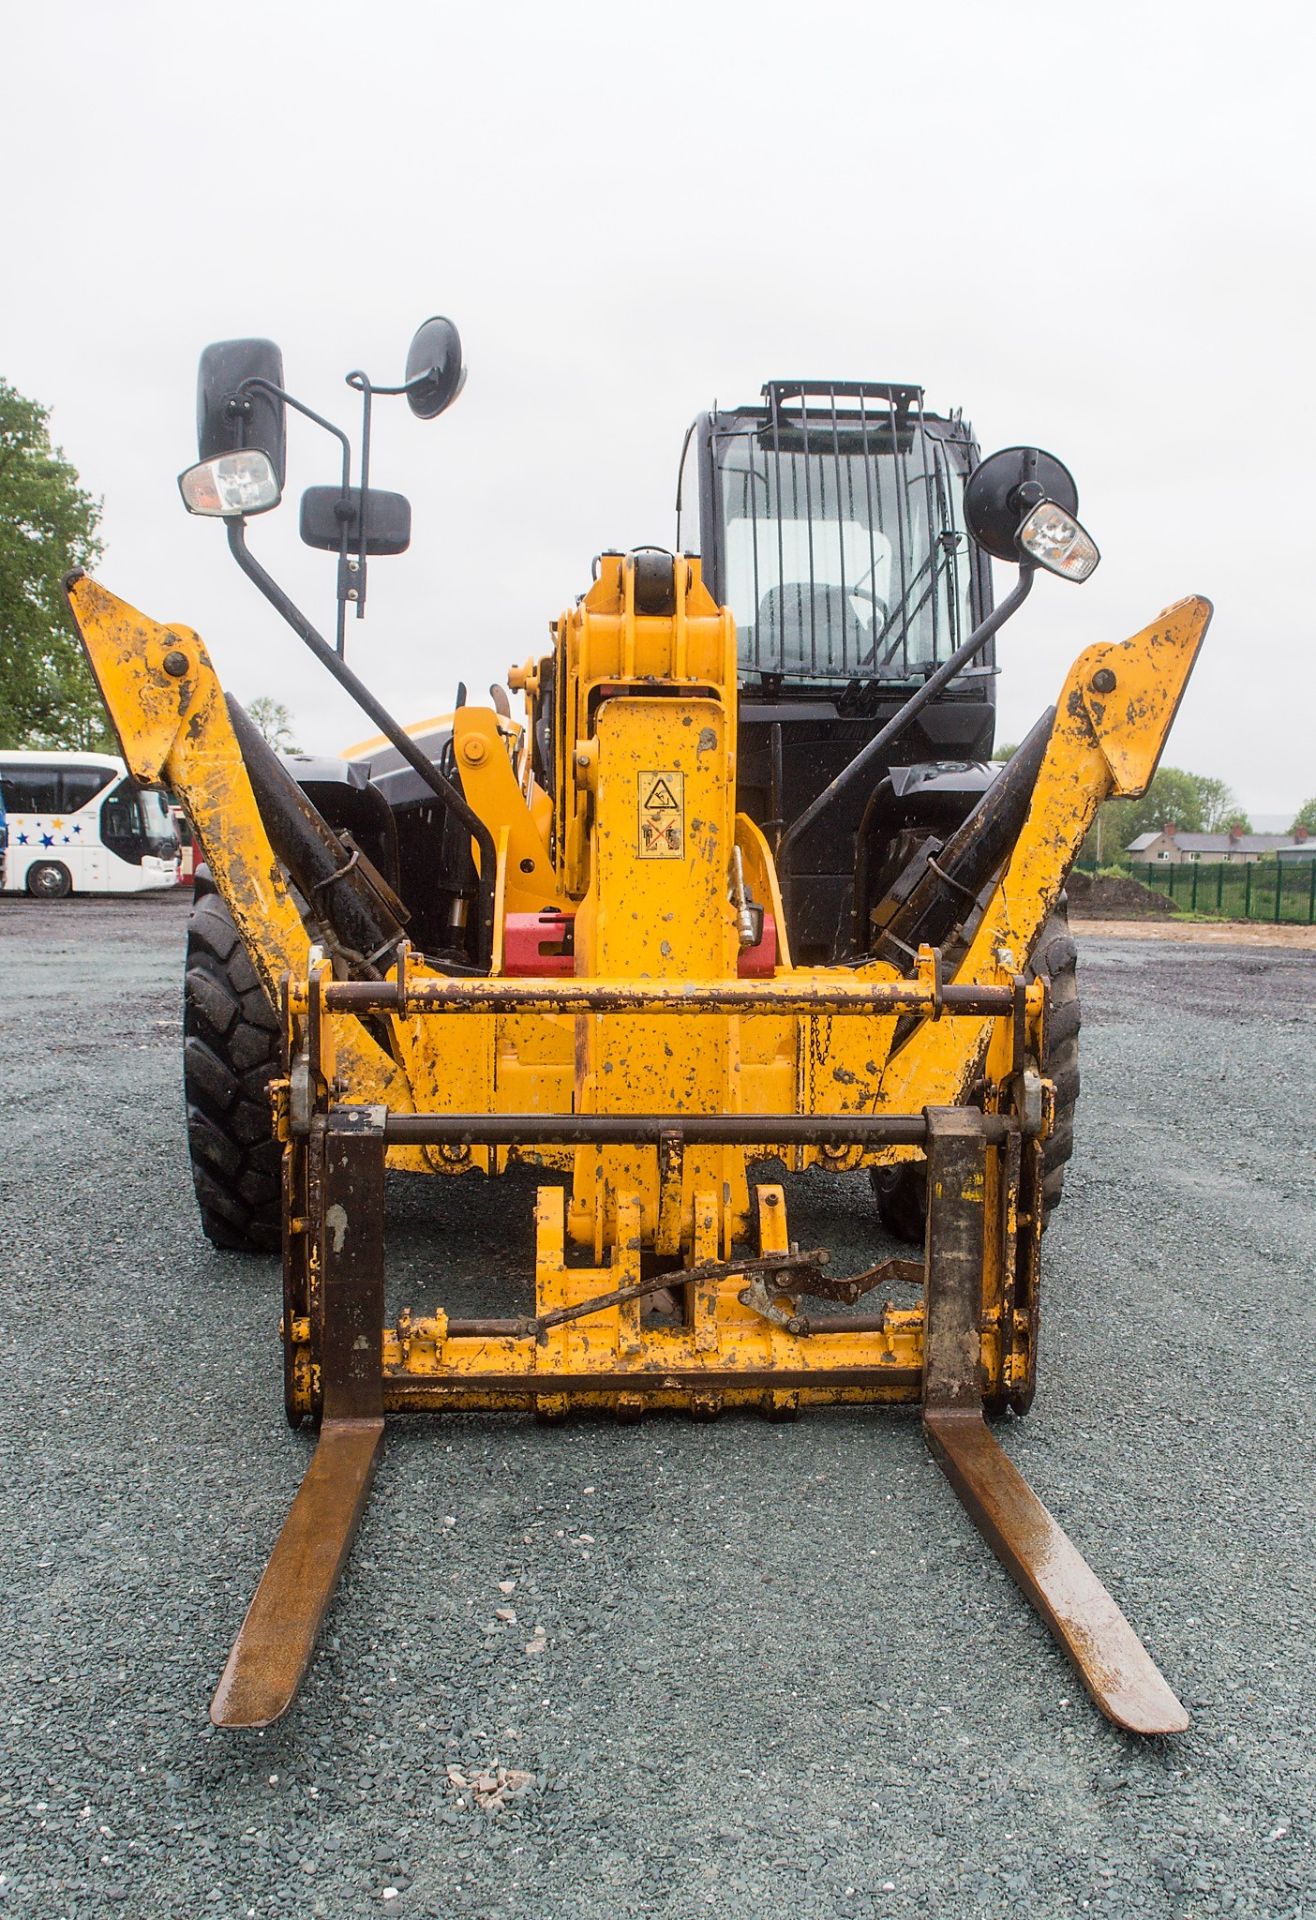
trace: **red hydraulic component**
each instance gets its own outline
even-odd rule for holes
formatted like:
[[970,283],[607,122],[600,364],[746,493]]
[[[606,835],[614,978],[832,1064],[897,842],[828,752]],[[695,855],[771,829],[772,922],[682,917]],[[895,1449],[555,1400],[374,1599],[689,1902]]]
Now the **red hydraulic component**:
[[[573,918],[555,910],[536,913],[510,913],[505,916],[503,940],[504,975],[508,977],[533,977],[570,976],[574,975]],[[764,913],[762,934],[756,944],[740,952],[737,972],[740,978],[772,977],[777,963],[777,935],[774,915]]]
[[571,976],[574,972],[573,936],[574,920],[558,911],[545,911],[538,913],[508,913],[504,920],[503,945],[504,974],[513,977]]

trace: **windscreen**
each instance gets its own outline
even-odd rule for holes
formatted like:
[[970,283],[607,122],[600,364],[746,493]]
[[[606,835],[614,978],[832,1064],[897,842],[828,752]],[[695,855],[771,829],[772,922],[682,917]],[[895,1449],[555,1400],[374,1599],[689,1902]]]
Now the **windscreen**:
[[761,417],[727,432],[723,415],[713,437],[724,530],[724,595],[737,621],[741,670],[815,681],[917,678],[949,655],[972,630],[970,549],[962,512],[963,479],[940,440],[916,423],[895,423],[889,414],[804,417],[799,414],[765,427]]
[[112,767],[70,764],[61,759],[53,759],[46,763],[35,761],[0,762],[0,790],[10,811],[42,815],[71,814],[79,811],[114,781],[116,775]]
[[139,789],[131,780],[122,779],[102,803],[100,815],[101,837],[104,845],[121,859],[138,865],[146,854],[161,859],[172,859],[179,848],[178,834],[163,794],[159,791]]

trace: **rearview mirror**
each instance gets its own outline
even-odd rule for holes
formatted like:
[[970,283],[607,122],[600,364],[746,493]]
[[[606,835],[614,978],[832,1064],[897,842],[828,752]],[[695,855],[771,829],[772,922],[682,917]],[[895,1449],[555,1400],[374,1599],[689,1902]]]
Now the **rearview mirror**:
[[[360,551],[360,488],[350,488],[345,496],[340,487],[320,486],[307,489],[302,496],[300,514],[300,533],[302,541],[313,548],[337,552],[341,550],[344,525],[347,532],[347,551],[355,553]],[[393,555],[405,552],[410,543],[411,509],[406,497],[394,492],[371,488],[367,490],[366,555]]]
[[445,317],[435,316],[424,322],[413,337],[407,356],[405,377],[407,401],[414,414],[423,419],[435,418],[456,399],[465,381],[460,339],[456,326]]
[[242,450],[260,449],[268,458],[280,491],[284,482],[286,441],[285,408],[282,397],[263,386],[248,387],[243,384],[255,379],[281,389],[284,383],[281,350],[271,341],[263,339],[240,339],[209,344],[200,355],[197,390],[198,461],[206,463],[218,456]]

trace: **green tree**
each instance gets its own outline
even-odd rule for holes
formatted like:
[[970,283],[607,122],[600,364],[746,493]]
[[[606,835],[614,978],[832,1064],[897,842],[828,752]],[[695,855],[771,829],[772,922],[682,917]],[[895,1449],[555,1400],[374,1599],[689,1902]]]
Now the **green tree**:
[[248,705],[247,711],[250,719],[266,742],[278,752],[295,753],[299,751],[292,738],[292,714],[286,705],[270,696],[261,695],[253,699]]
[[1187,832],[1204,831],[1205,811],[1198,782],[1200,777],[1179,769],[1161,766],[1143,797],[1136,799],[1113,799],[1104,803],[1082,849],[1081,857],[1085,863],[1109,864],[1123,860],[1129,844],[1143,833],[1160,831],[1168,824]]
[[80,488],[76,471],[49,439],[47,410],[0,380],[0,745],[102,747],[112,742],[104,708],[69,617],[61,583],[69,569],[92,566],[100,555],[100,504]]
[[1251,833],[1252,829],[1245,812],[1241,808],[1232,790],[1225,781],[1211,776],[1189,775],[1196,788],[1201,806],[1203,830],[1209,832],[1225,832],[1241,822],[1243,831]]
[[1290,829],[1294,835],[1303,829],[1309,836],[1316,836],[1316,795],[1304,803],[1297,813]]

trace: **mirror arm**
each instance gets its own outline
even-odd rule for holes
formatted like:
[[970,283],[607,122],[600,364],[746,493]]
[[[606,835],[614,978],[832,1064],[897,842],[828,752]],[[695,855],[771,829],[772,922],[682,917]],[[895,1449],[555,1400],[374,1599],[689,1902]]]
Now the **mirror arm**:
[[[285,390],[260,376],[253,376],[239,384],[237,391],[240,395],[245,389],[258,388],[270,393],[323,429],[339,442],[342,450],[341,475],[341,493],[344,504],[349,502],[351,485],[351,451],[349,438],[343,430]],[[345,510],[339,556],[339,575],[335,650],[340,658],[345,657],[345,579],[347,548],[347,527],[350,516]]]
[[[377,387],[364,371],[357,369],[345,375],[346,385],[362,394],[361,499],[359,517],[359,535],[355,585],[356,618],[364,618],[365,610],[368,527],[369,471],[373,398],[377,395],[394,396],[409,393],[432,375],[428,371],[397,387]],[[339,655],[344,653],[342,634],[343,605],[340,597],[340,628]]]
[[240,394],[249,389],[259,389],[274,396],[319,426],[339,441],[342,449],[342,481],[345,491],[350,485],[350,467],[351,459],[350,444],[346,432],[289,393],[261,376],[252,376],[239,383],[236,393]]
[[1030,592],[1036,568],[1033,562],[1026,560],[1020,562],[1019,580],[1009,596],[984,619],[953,654],[919,688],[783,833],[775,855],[778,876],[788,908],[791,903],[790,858],[800,839],[833,804],[858,775],[903,732],[922,709],[960,672],[1009,618],[1017,611]]
[[[357,619],[363,618],[365,613],[369,498],[369,472],[373,397],[377,395],[389,397],[408,395],[433,378],[435,369],[429,368],[397,386],[376,386],[364,370],[354,369],[345,376],[346,385],[362,394],[361,492],[358,533],[358,546],[353,589]],[[339,654],[343,655],[342,623],[344,594],[340,593]]]
[[417,389],[433,376],[434,369],[428,369],[400,385],[388,387],[379,386],[368,381],[368,376],[358,370],[346,376],[347,384],[359,388],[363,382],[375,396],[392,397],[403,396]]
[[373,396],[376,391],[385,392],[389,390],[374,388],[367,374],[360,370],[355,370],[345,375],[346,385],[362,393],[362,411],[361,494],[359,516],[359,534],[356,576],[356,611],[358,620],[364,617],[366,584],[369,469]]
[[477,959],[485,973],[492,967],[494,924],[494,894],[497,856],[493,834],[466,801],[460,787],[447,779],[340,657],[250,551],[246,543],[245,520],[238,518],[226,521],[230,549],[242,570],[432,791],[465,824],[480,851],[478,940]]

